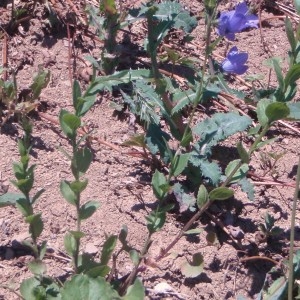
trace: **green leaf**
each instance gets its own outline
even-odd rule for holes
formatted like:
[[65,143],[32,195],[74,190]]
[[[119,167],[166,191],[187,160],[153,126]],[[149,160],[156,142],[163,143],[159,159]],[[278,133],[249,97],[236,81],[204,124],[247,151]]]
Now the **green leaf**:
[[103,266],[99,265],[100,266],[96,266],[92,268],[91,268],[87,271],[84,273],[86,274],[90,277],[96,278],[100,276],[100,277],[104,277],[108,275],[111,269],[107,265]]
[[76,80],[74,80],[73,87],[73,105],[76,109],[76,103],[78,98],[80,98],[82,94],[81,95],[81,90],[79,82]]
[[290,119],[298,121],[300,120],[300,102],[297,102],[293,103],[287,103],[287,105],[290,111],[290,113],[287,118]]
[[256,112],[258,120],[261,126],[264,127],[267,123],[268,125],[269,120],[266,114],[266,109],[273,101],[269,99],[262,99],[258,102]]
[[148,215],[150,216],[146,216],[147,224],[147,228],[149,232],[151,234],[158,231],[162,228],[165,223],[166,217],[166,212],[153,211]]
[[28,267],[31,272],[35,275],[42,275],[46,273],[47,268],[45,263],[38,259],[36,259],[28,263]]
[[88,202],[81,206],[79,212],[79,216],[80,220],[83,220],[87,219],[92,216],[97,209],[100,205],[100,203],[95,201],[88,201]]
[[237,147],[238,152],[243,163],[249,164],[250,160],[249,154],[248,153],[243,146],[241,142],[238,142]]
[[24,217],[26,217],[33,214],[33,208],[32,206],[26,198],[19,198],[16,202],[16,206],[21,213],[22,213]]
[[300,77],[300,64],[294,64],[289,70],[286,75],[285,80],[285,85],[286,87],[296,82]]
[[25,221],[30,224],[29,229],[29,231],[33,238],[33,240],[37,239],[39,237],[43,230],[44,225],[43,224],[42,217],[41,219],[41,214],[36,214],[34,215],[26,216]]
[[300,15],[300,0],[294,0],[294,4],[295,8],[297,11],[298,15]]
[[79,240],[85,236],[85,233],[81,231],[72,231],[71,229],[70,234],[72,234],[75,239]]
[[122,146],[134,146],[144,148],[148,147],[147,146],[145,142],[145,135],[143,134],[137,134],[132,136],[127,140],[122,143]]
[[254,185],[246,178],[244,178],[240,180],[239,179],[238,183],[241,187],[242,191],[246,193],[249,200],[254,201],[254,196],[255,192],[254,189]]
[[289,18],[287,17],[286,16],[285,23],[285,28],[289,43],[290,43],[291,48],[292,52],[294,52],[296,48],[297,42],[294,35],[294,32],[292,24]]
[[64,198],[71,204],[75,206],[76,206],[78,201],[78,197],[71,188],[69,182],[65,180],[62,180],[60,184],[60,190]]
[[201,184],[198,191],[197,198],[197,205],[199,209],[205,205],[209,200],[208,193],[206,187],[202,184]]
[[212,162],[202,159],[204,160],[199,161],[199,166],[203,177],[207,179],[211,182],[212,185],[216,185],[219,183],[221,176],[221,170],[219,166],[216,162]]
[[274,58],[272,60],[273,65],[277,78],[279,85],[279,89],[282,91],[286,90],[285,89],[285,84],[281,68],[279,64],[278,59]]
[[[245,178],[249,169],[249,166],[246,164],[242,164],[240,168],[236,171],[229,183],[231,184],[237,182],[242,179]],[[242,160],[238,159],[230,162],[227,166],[225,170],[225,174],[227,177],[231,175],[231,174],[240,162]]]
[[128,287],[126,295],[121,299],[125,300],[144,300],[145,298],[145,289],[140,279],[138,277],[134,282],[134,284]]
[[92,157],[92,153],[87,146],[76,151],[73,158],[71,167],[74,175],[74,172],[78,171],[83,174],[87,171],[92,161],[93,155]]
[[22,281],[20,288],[20,292],[23,298],[27,300],[31,300],[44,299],[42,298],[37,298],[37,291],[40,285],[40,283],[36,278],[32,277],[33,278],[26,279]]
[[165,196],[169,189],[169,184],[168,186],[167,181],[164,175],[157,170],[156,170],[152,178],[152,183],[151,181],[153,191],[158,200],[162,200]]
[[275,102],[268,105],[265,112],[267,117],[269,121],[269,123],[271,123],[278,120],[285,119],[290,113],[290,111],[286,103],[280,102]]
[[73,139],[76,134],[76,130],[81,126],[81,122],[80,118],[72,114],[65,110],[61,110],[60,112],[59,119],[61,128],[68,138],[69,138]]
[[38,98],[39,97],[42,90],[44,88],[47,86],[50,80],[50,72],[48,69],[47,71],[39,70],[38,74],[35,76],[33,82],[30,87],[32,91],[32,101]]
[[37,191],[37,193],[33,196],[31,200],[31,204],[33,205],[36,201],[41,195],[41,194],[45,192],[45,189],[39,189],[41,190]]
[[170,154],[167,142],[171,139],[170,135],[160,129],[160,126],[159,126],[155,124],[150,124],[147,132],[146,139],[146,143],[150,151],[153,155],[155,155],[159,153],[161,158],[163,162],[168,163],[170,160]]
[[77,241],[71,233],[67,233],[64,237],[64,246],[66,250],[66,251],[69,255],[73,257],[76,252],[76,249]]
[[104,243],[104,244],[102,248],[101,256],[101,260],[100,261],[102,265],[107,265],[112,255],[117,243],[118,238],[116,235],[112,235],[108,237]]
[[196,229],[191,229],[187,231],[184,232],[184,235],[195,235],[195,234],[197,235],[203,232],[203,229],[201,228],[194,228]]
[[212,146],[215,146],[218,142],[223,140],[228,137],[240,131],[246,130],[248,126],[250,126],[252,122],[251,118],[247,116],[241,116],[235,113],[229,112],[231,113],[218,113],[214,114],[211,118],[207,118],[196,125],[193,129],[194,134],[200,136],[200,139],[197,145],[198,145],[201,155],[205,155],[209,153]]
[[115,300],[121,300],[118,294],[105,279],[100,277],[96,278],[92,278],[86,275],[81,274],[75,275],[70,280],[66,282],[61,290],[62,300],[110,300],[114,299]]
[[175,177],[181,174],[186,167],[189,160],[191,154],[190,153],[186,153],[184,154],[178,155],[174,157],[174,160],[172,160],[171,167],[172,172]]
[[97,94],[97,93],[106,89],[107,90],[112,91],[112,86],[117,86],[121,84],[127,83],[138,80],[145,80],[145,78],[152,78],[151,71],[147,69],[140,69],[138,70],[126,70],[118,72],[115,72],[114,74],[106,76],[102,76],[98,77],[93,81],[92,82],[88,88],[84,96],[84,97]]
[[23,198],[25,196],[22,194],[10,193],[6,193],[2,195],[0,195],[0,207],[3,207],[12,205],[16,205],[16,204],[18,200]]
[[132,263],[133,261],[134,266],[138,266],[138,265],[140,261],[140,256],[138,252],[135,250],[133,249],[129,251],[129,253]]
[[213,189],[209,194],[209,196],[210,200],[225,200],[233,196],[234,195],[234,191],[231,189],[224,187],[220,187]]
[[185,186],[180,183],[176,182],[172,188],[174,195],[179,205],[179,209],[180,213],[181,213],[189,209],[189,210],[194,211],[195,209],[195,204],[196,200],[193,193],[190,192]]
[[[174,27],[172,28],[182,29],[187,33],[189,33],[196,27],[198,23],[196,18],[195,17],[191,17],[189,12],[187,10],[183,9],[181,4],[178,2],[168,1],[166,1],[156,5],[158,9],[155,14],[155,18],[162,21],[163,20],[167,20],[172,21],[170,25],[168,25]],[[170,26],[169,29],[171,28]]]
[[84,191],[87,186],[88,182],[87,178],[86,180],[85,178],[83,181],[77,180],[70,182],[69,185],[70,189],[76,194],[80,194],[83,190]]
[[203,257],[201,253],[195,253],[193,256],[192,262],[190,264],[187,260],[181,267],[181,271],[183,275],[190,278],[194,278],[200,275],[203,271],[204,265],[204,261]]

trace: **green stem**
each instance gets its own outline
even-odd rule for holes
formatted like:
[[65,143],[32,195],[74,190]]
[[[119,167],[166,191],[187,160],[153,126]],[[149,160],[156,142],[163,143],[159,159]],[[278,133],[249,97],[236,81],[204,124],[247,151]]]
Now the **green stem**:
[[[266,124],[259,135],[255,140],[248,152],[248,153],[249,158],[254,151],[255,151],[258,145],[267,132],[270,127],[270,123]],[[240,160],[240,161],[226,179],[221,186],[224,187],[226,187],[230,182],[235,174],[243,164],[242,160]]]
[[293,289],[294,285],[293,262],[294,242],[295,234],[295,221],[296,217],[297,203],[299,191],[300,177],[300,157],[299,155],[298,167],[296,181],[296,186],[294,195],[292,211],[291,220],[290,242],[289,257],[289,268],[288,289],[288,300],[293,300]]

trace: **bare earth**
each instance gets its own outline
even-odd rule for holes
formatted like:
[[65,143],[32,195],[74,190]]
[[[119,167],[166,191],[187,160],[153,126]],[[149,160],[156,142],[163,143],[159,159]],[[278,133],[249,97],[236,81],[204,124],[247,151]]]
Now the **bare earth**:
[[[97,142],[92,143],[94,160],[87,174],[90,183],[84,193],[83,200],[97,199],[101,204],[100,209],[81,228],[87,234],[82,244],[85,250],[99,255],[105,234],[118,234],[124,224],[129,228],[129,240],[132,246],[141,249],[147,232],[145,217],[156,202],[151,187],[151,169],[142,159],[126,154],[130,149],[119,146],[130,136],[132,127],[127,112],[119,119],[109,103],[114,100],[113,96],[106,94],[100,96],[92,110],[83,118],[88,127],[94,129],[93,135],[114,145],[121,152]],[[211,217],[204,215],[194,227],[204,228],[203,232],[197,237],[182,238],[172,251],[171,255],[163,260],[157,268],[148,266],[140,276],[147,291],[147,299],[235,299],[240,294],[251,300],[261,290],[266,274],[274,264],[265,260],[242,261],[238,248]],[[35,15],[27,22],[21,24],[15,32],[8,37],[8,67],[16,69],[19,89],[27,88],[31,83],[33,75],[41,65],[50,70],[51,78],[49,85],[44,89],[40,98],[41,106],[37,109],[56,120],[61,108],[71,109],[72,98],[70,76],[79,79],[83,87],[87,85],[88,65],[84,58],[90,54],[99,55],[100,42],[87,37],[81,29],[80,21],[69,1],[49,1],[61,22],[57,28],[50,28],[47,22],[47,11],[39,3]],[[63,238],[66,232],[75,227],[75,211],[62,197],[59,190],[60,180],[71,179],[69,162],[58,148],[62,146],[68,149],[69,145],[56,124],[35,113],[32,118],[34,124],[31,163],[37,165],[35,173],[35,191],[44,186],[46,191],[41,197],[35,210],[41,212],[45,226],[40,241],[47,240],[48,246],[52,251],[47,254],[45,261],[48,267],[47,275],[62,278],[70,273],[71,265],[64,253]],[[280,185],[267,185],[265,180],[258,179],[255,188],[255,202],[249,201],[244,193],[237,189],[234,199],[211,207],[208,212],[224,224],[235,227],[244,233],[243,243],[256,255],[267,256],[278,261],[288,256],[290,213],[294,189],[286,184]],[[262,28],[238,34],[236,44],[240,51],[249,52],[248,74],[264,74],[263,82],[268,82],[269,68],[262,64],[270,55],[285,57],[289,47],[286,36],[282,11],[271,9],[266,6],[261,11]],[[275,125],[269,133],[269,137],[277,137],[276,141],[256,154],[251,164],[254,173],[272,182],[273,178],[294,185],[300,144],[299,135],[299,124],[289,123],[297,132],[281,124]],[[12,207],[0,209],[0,283],[18,288],[22,280],[31,276],[26,265],[33,258],[16,243],[27,237],[28,228],[18,211]],[[0,138],[0,173],[2,186],[9,185],[9,191],[15,191],[9,180],[13,179],[12,162],[18,161],[17,140],[23,132],[14,117],[2,127]],[[168,215],[167,221],[162,231],[156,234],[148,256],[155,259],[161,248],[169,244],[191,215],[175,212]],[[275,217],[277,225],[284,229],[284,235],[270,244],[257,242],[258,224],[262,223],[266,211]],[[180,265],[198,251],[203,254],[205,262],[204,272],[195,279],[185,278],[180,271]],[[203,19],[199,18],[199,24],[193,33],[195,39],[189,44],[184,45],[182,51],[188,56],[199,59],[203,42]],[[220,146],[220,155],[226,163],[234,158],[233,148],[237,141],[231,139]],[[75,45],[69,57],[69,42],[66,25],[71,14],[76,17],[76,30],[71,27]],[[118,262],[117,269],[121,277],[128,274],[133,266],[127,256]],[[199,17],[203,7],[202,1],[184,1],[184,6]],[[268,160],[261,158],[269,152],[282,153],[282,157],[271,171],[268,165]],[[10,7],[8,3],[0,4],[0,25],[6,24],[10,18]],[[167,282],[175,291],[163,295],[154,293],[154,287],[161,282]],[[216,232],[219,242],[209,246],[205,237],[207,232]],[[0,286],[0,299],[17,299],[16,295]],[[243,91],[252,90],[237,78],[232,78],[232,84]],[[84,1],[73,1],[80,16],[84,18]],[[297,215],[296,244],[300,245],[300,215]],[[225,104],[219,105],[211,103],[213,109],[218,111],[231,110]],[[220,62],[226,46],[225,44],[214,53]],[[230,7],[228,1],[222,1],[220,10]],[[139,37],[144,29],[140,27],[134,29]],[[275,84],[275,76],[272,71],[270,79],[271,84]],[[23,6],[26,1],[15,1],[17,6]],[[0,49],[3,53],[4,43],[1,38]],[[277,1],[287,5],[293,1]],[[250,145],[250,141],[244,138],[244,143]],[[91,3],[98,1],[85,1]]]

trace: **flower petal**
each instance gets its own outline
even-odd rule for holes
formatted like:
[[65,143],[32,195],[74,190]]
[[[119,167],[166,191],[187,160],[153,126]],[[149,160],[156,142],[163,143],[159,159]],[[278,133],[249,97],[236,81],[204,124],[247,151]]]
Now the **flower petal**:
[[246,2],[241,2],[243,3],[240,3],[236,6],[235,11],[236,13],[246,15],[248,11],[248,8]]

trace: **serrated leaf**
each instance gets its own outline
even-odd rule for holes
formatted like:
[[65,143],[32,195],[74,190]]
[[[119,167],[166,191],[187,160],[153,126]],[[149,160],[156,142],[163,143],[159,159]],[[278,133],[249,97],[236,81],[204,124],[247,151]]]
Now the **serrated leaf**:
[[79,212],[79,216],[80,220],[84,220],[87,219],[92,216],[97,209],[100,205],[100,203],[96,201],[88,201],[88,202],[81,206]]
[[207,202],[208,201],[209,201],[208,193],[206,187],[202,184],[201,184],[198,191],[197,198],[197,205],[199,209],[204,206]]
[[296,82],[300,77],[300,65],[298,64],[294,64],[289,70],[286,75],[284,82],[286,87]]
[[190,264],[187,260],[184,264],[181,265],[181,271],[183,275],[187,277],[194,278],[200,275],[203,271],[204,265],[204,261],[203,257],[201,253],[195,253],[193,256],[192,262]]
[[289,107],[288,107],[286,103],[280,102],[275,102],[268,105],[265,112],[267,117],[269,121],[269,123],[271,123],[278,120],[285,119],[290,113]]
[[[245,178],[249,169],[249,166],[246,164],[242,164],[239,168],[234,174],[232,178],[229,183],[231,184],[237,182],[242,179]],[[227,177],[231,175],[231,174],[240,162],[242,160],[238,159],[230,162],[227,166],[225,170],[225,174]]]
[[147,69],[140,69],[138,70],[126,70],[118,72],[115,72],[115,73],[111,75],[98,77],[93,81],[92,82],[88,88],[84,96],[88,96],[97,94],[97,93],[106,89],[107,90],[112,91],[112,87],[115,86],[137,80],[143,80],[146,78],[152,78],[151,71]]
[[226,138],[240,131],[243,131],[247,129],[247,127],[251,125],[252,121],[248,116],[241,116],[235,113],[218,113],[214,114],[211,118],[208,118],[201,122],[196,125],[193,129],[194,134],[196,134],[201,137],[198,144],[200,149],[200,154],[205,155],[210,152],[210,148]]
[[179,209],[180,213],[181,213],[189,209],[189,210],[194,211],[195,209],[194,205],[195,207],[196,200],[193,194],[194,193],[190,193],[187,188],[183,185],[179,183],[175,183],[175,184],[172,188],[174,195],[179,205]]
[[167,141],[171,139],[170,135],[160,129],[160,126],[159,126],[155,124],[150,124],[147,132],[146,139],[146,143],[151,153],[155,155],[159,153],[162,160],[166,163],[168,163],[170,159],[169,149],[167,143]]
[[254,196],[255,192],[254,189],[254,185],[246,178],[244,178],[240,180],[239,179],[238,183],[241,187],[242,191],[246,193],[249,200],[254,201]]
[[186,167],[189,160],[191,154],[189,153],[184,153],[186,154],[182,154],[175,156],[174,160],[172,160],[171,168],[173,172],[173,176],[175,176],[175,177],[181,174]]
[[212,200],[226,200],[234,195],[234,191],[231,189],[224,187],[220,187],[213,189],[209,194],[209,199]]
[[178,2],[168,1],[164,1],[166,2],[161,2],[160,4],[156,5],[158,9],[156,13],[155,14],[155,18],[159,19],[160,20],[172,20],[173,22],[172,27],[179,29],[183,29],[186,33],[190,33],[197,25],[197,21],[195,17],[191,17],[189,12],[183,9],[180,3]]
[[107,265],[112,255],[117,243],[118,238],[116,235],[112,235],[108,237],[104,243],[103,247],[102,248],[101,257],[101,261],[100,259],[102,265]]
[[216,185],[219,183],[221,176],[221,170],[219,166],[216,162],[211,162],[207,160],[202,160],[199,162],[199,166],[203,177],[207,179],[211,182],[211,184],[215,186]]
[[88,269],[88,270],[84,273],[90,277],[95,278],[99,277],[99,276],[104,278],[104,277],[108,275],[111,269],[110,267],[106,265],[102,266],[103,265],[99,265],[94,267]]
[[282,91],[286,90],[285,89],[285,85],[283,76],[281,68],[277,59],[275,58],[273,59],[272,60],[273,66],[276,74],[279,85],[279,89]]

